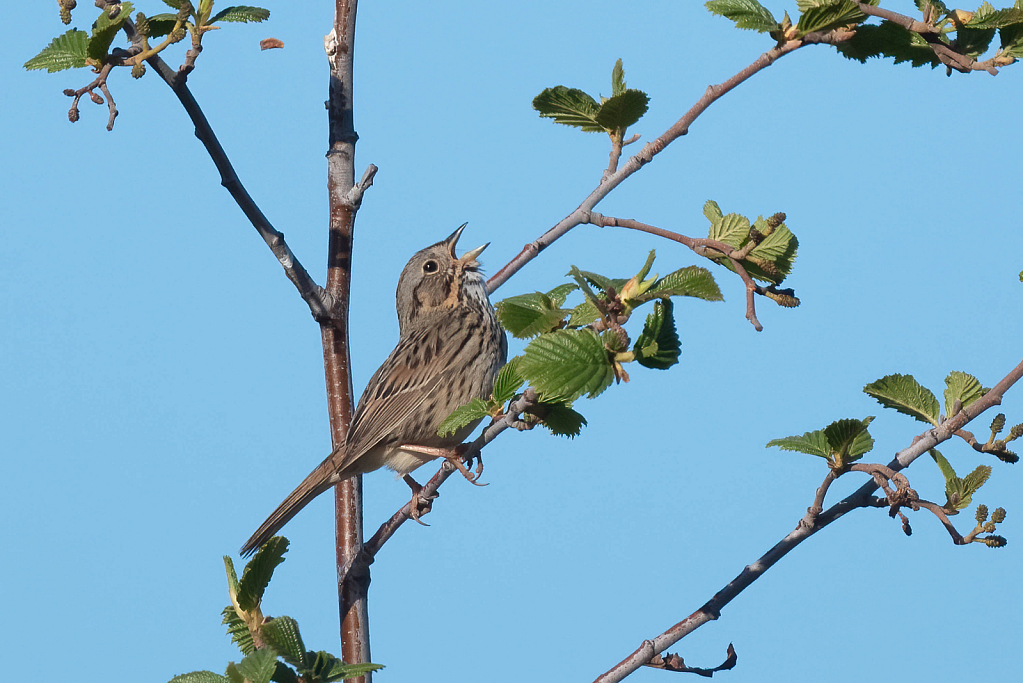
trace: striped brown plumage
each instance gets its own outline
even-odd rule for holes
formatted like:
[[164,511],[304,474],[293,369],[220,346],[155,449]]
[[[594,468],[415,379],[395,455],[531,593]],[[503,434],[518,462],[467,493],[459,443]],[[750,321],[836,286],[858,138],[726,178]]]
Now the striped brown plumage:
[[445,240],[417,252],[403,269],[396,292],[399,333],[399,343],[371,378],[359,401],[345,445],[332,452],[278,507],[243,546],[240,552],[247,556],[271,538],[310,501],[344,479],[385,466],[404,475],[437,456],[400,448],[406,446],[450,448],[461,444],[479,422],[472,423],[449,437],[438,437],[436,428],[453,410],[475,398],[489,397],[497,372],[507,359],[507,342],[488,297],[485,282],[476,259],[487,244],[456,258],[455,246],[465,224]]

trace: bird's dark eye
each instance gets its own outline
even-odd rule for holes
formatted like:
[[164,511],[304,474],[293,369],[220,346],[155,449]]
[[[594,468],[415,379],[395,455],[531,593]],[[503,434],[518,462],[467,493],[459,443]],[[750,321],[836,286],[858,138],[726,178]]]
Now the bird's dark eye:
[[432,273],[437,272],[439,267],[437,261],[431,260],[424,263],[423,268],[424,273]]

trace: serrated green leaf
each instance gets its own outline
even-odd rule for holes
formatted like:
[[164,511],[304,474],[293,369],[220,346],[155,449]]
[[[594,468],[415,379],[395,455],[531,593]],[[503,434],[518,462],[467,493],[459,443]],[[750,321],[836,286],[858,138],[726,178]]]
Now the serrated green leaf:
[[[743,260],[743,264],[750,276],[756,279],[779,285],[791,271],[797,255],[798,245],[798,240],[785,225],[781,224],[758,245],[752,249],[748,258]],[[771,264],[770,269],[765,269],[760,261],[765,261]]]
[[[1002,55],[1006,57],[1012,57],[1018,59],[1023,58],[1023,23],[1018,23],[999,29],[999,36]],[[1023,271],[1020,275],[1021,282],[1023,280]]]
[[918,9],[922,12],[928,5],[934,7],[934,9],[942,15],[948,14],[948,7],[940,0],[915,0]]
[[945,378],[946,388],[944,392],[945,410],[946,416],[951,417],[953,408],[956,400],[960,401],[963,409],[984,395],[986,391],[975,377],[963,372],[953,371]]
[[267,644],[287,662],[297,667],[307,666],[305,645],[301,637],[297,621],[290,617],[281,616],[264,623],[261,631]]
[[236,572],[233,561],[230,557],[225,555],[223,557],[227,578],[229,593],[235,600],[239,591],[239,586]]
[[97,62],[102,62],[105,57],[114,38],[123,25],[130,17],[133,7],[131,2],[122,2],[120,12],[112,19],[107,12],[103,11],[93,26],[92,34],[88,42],[87,49],[87,56]]
[[247,683],[269,683],[275,671],[277,664],[277,653],[270,647],[255,651],[236,664],[238,672],[243,675]]
[[716,201],[712,200],[707,200],[703,207],[703,213],[705,216],[713,225],[720,221],[723,217],[722,211]]
[[650,289],[639,298],[644,301],[667,296],[687,296],[699,298],[708,301],[723,301],[723,296],[711,273],[707,269],[696,266],[689,266],[670,273],[656,281]]
[[894,409],[901,413],[909,415],[921,421],[930,423],[937,426],[938,422],[939,405],[936,397],[927,389],[919,384],[911,375],[891,374],[865,386],[863,391],[874,398],[885,407]]
[[569,312],[558,307],[548,295],[540,292],[536,292],[529,294],[517,295],[498,302],[495,307],[501,326],[517,338],[530,338],[542,333],[556,329]]
[[241,652],[246,655],[250,654],[256,650],[252,638],[251,633],[245,623],[238,615],[233,605],[229,605],[222,610],[222,624],[227,625],[227,632],[231,637],[232,642],[237,645]]
[[717,222],[713,222],[708,233],[709,238],[723,242],[735,248],[739,248],[749,237],[750,224],[748,219],[740,214],[730,213],[720,218]]
[[526,346],[519,368],[522,374],[539,393],[542,400],[571,402],[584,393],[593,398],[603,392],[611,383],[614,376],[611,362],[606,349],[596,334],[590,329],[558,330],[535,338]]
[[1023,22],[1023,10],[1016,8],[996,9],[985,1],[974,13],[964,26],[974,29],[998,29]]
[[492,393],[495,402],[501,405],[512,399],[525,382],[525,378],[521,374],[518,365],[521,357],[516,356],[509,360],[500,370],[495,380]]
[[809,431],[800,436],[790,436],[772,440],[767,443],[765,447],[778,447],[783,450],[794,451],[817,456],[831,461],[831,448],[828,440],[823,430]]
[[183,0],[163,0],[164,4],[165,4],[177,10],[180,9]]
[[602,315],[595,305],[590,301],[586,301],[572,309],[571,315],[568,322],[568,327],[575,328],[585,326],[599,319]]
[[565,283],[547,292],[547,295],[551,300],[555,307],[560,307],[564,302],[569,294],[578,289],[578,285],[571,283]]
[[171,679],[169,683],[228,683],[229,679],[225,676],[206,670],[202,670],[178,675]]
[[958,478],[955,471],[945,457],[936,449],[931,448],[929,452],[941,472],[946,483],[946,489],[948,484],[948,483]]
[[984,29],[962,28],[956,32],[956,37],[954,41],[955,50],[975,58],[986,52],[996,33],[995,29]]
[[834,464],[840,467],[860,459],[864,453],[868,452],[872,449],[874,442],[867,429],[874,417],[870,416],[862,420],[854,419],[843,419],[833,422],[824,429],[824,433],[829,445]]
[[53,39],[47,47],[23,65],[26,70],[39,70],[44,69],[51,73],[69,69],[86,67],[88,34],[78,29],[72,29]]
[[369,673],[383,669],[383,665],[368,663],[370,664],[346,664],[339,660],[335,660],[332,669],[323,675],[322,680],[328,683],[356,677]]
[[247,564],[238,585],[238,603],[241,610],[250,611],[259,606],[264,592],[272,577],[275,568],[284,561],[284,556],[287,551],[289,543],[288,539],[282,536],[275,536],[261,547]]
[[769,32],[778,29],[779,25],[769,10],[755,0],[711,0],[704,5],[712,13],[727,18],[735,22],[737,28],[753,30],[760,32]]
[[964,477],[963,480],[966,493],[971,496],[988,480],[992,472],[991,466],[985,465],[979,465],[974,471]]
[[623,131],[637,122],[648,111],[649,96],[640,90],[628,89],[622,93],[613,96],[601,104],[595,116],[596,121],[607,131],[612,132],[619,130]]
[[162,13],[148,18],[150,32],[148,37],[152,38],[156,38],[164,36],[170,33],[174,28],[176,24],[176,14]]
[[207,23],[212,24],[218,22],[240,22],[244,23],[255,22],[262,22],[268,19],[270,15],[270,11],[262,8],[250,6],[234,6],[226,8],[212,17]]
[[532,105],[534,109],[538,111],[541,117],[553,118],[556,123],[580,128],[586,132],[603,132],[604,128],[597,122],[596,117],[599,107],[596,101],[589,95],[579,89],[557,86],[553,88],[548,88],[534,98]]
[[612,96],[618,95],[626,91],[626,84],[624,74],[623,63],[621,58],[619,58],[614,65],[612,73]]
[[647,317],[643,331],[637,339],[633,349],[636,361],[641,365],[648,368],[665,370],[677,363],[681,352],[681,346],[675,326],[672,303],[670,299],[655,301],[653,312]]
[[541,420],[543,426],[550,430],[553,435],[564,436],[573,438],[581,432],[581,428],[587,424],[586,419],[568,404],[559,402],[541,402],[529,412]]
[[822,3],[804,10],[797,24],[797,29],[803,34],[814,32],[826,31],[850,24],[857,24],[864,21],[867,17],[852,0],[836,0],[826,4]]
[[480,399],[473,399],[471,402],[456,409],[440,424],[437,430],[437,434],[443,437],[454,434],[469,425],[475,423],[489,415],[487,403]]
[[579,282],[580,289],[589,294],[596,296],[592,291],[587,291],[586,285],[590,285],[595,286],[604,291],[613,286],[613,279],[593,272],[579,270],[576,266],[572,266],[569,275],[577,279],[577,283],[581,277],[582,282]]
[[872,57],[893,57],[896,64],[909,61],[914,67],[929,65],[933,68],[941,63],[926,41],[918,34],[888,20],[883,20],[880,25],[860,25],[852,38],[838,43],[835,48],[847,58],[863,62]]

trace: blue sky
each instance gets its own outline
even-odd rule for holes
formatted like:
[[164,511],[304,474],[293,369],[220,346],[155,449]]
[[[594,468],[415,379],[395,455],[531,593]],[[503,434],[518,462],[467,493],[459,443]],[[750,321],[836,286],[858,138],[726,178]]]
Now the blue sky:
[[[990,387],[1020,361],[1023,233],[1019,223],[1023,72],[1017,64],[994,77],[844,60],[827,46],[788,55],[716,104],[680,139],[596,208],[695,236],[705,236],[704,201],[751,216],[784,211],[801,246],[790,284],[804,302],[794,311],[760,302],[761,334],[745,322],[742,283],[712,265],[726,302],[683,301],[676,309],[684,351],[680,364],[666,372],[635,370],[631,382],[577,406],[591,424],[571,442],[540,433],[506,434],[485,451],[487,488],[449,480],[426,528],[407,524],[377,557],[370,594],[373,659],[388,666],[377,680],[591,680],[648,639],[688,615],[795,526],[826,472],[818,458],[763,448],[767,440],[823,427],[837,418],[874,416],[872,461],[886,462],[925,428],[864,396],[862,386],[893,371],[912,374],[940,396],[947,372],[964,369]],[[9,678],[164,681],[185,670],[222,668],[238,656],[218,621],[227,599],[222,562],[328,450],[319,329],[270,254],[228,196],[170,91],[152,74],[137,82],[118,71],[111,82],[121,116],[108,134],[105,108],[83,103],[81,122],[69,124],[62,90],[86,84],[89,72],[26,73],[20,65],[64,30],[51,3],[32,3],[0,48],[8,105],[0,109],[5,263],[0,273],[0,426],[3,430],[2,626]],[[544,87],[561,84],[608,95],[614,59],[623,58],[629,85],[650,93],[650,113],[632,129],[649,141],[669,126],[705,91],[754,60],[771,42],[708,14],[699,3],[523,2],[511,7],[468,2],[361,3],[356,48],[357,168],[381,167],[358,218],[352,322],[357,392],[397,340],[392,292],[408,256],[468,221],[464,246],[490,241],[483,265],[492,272],[570,211],[592,190],[607,162],[607,141],[539,119],[529,103]],[[1021,668],[1021,496],[1019,471],[953,442],[941,449],[961,473],[986,462],[995,474],[974,500],[1007,508],[1007,548],[955,547],[935,519],[917,512],[910,539],[881,511],[858,511],[799,547],[708,625],[676,647],[691,665],[714,666],[733,642],[740,660],[729,681],[1003,680]],[[325,248],[326,67],[322,47],[333,3],[269,3],[269,24],[229,27],[210,36],[189,83],[252,195],[321,283]],[[338,650],[331,500],[324,495],[286,527],[293,547],[264,600],[264,612],[296,617],[310,648]],[[686,249],[636,233],[580,226],[498,291],[498,297],[557,286],[570,266],[628,277],[656,247],[660,274],[700,261]],[[380,471],[366,477],[366,527],[372,530],[408,499],[406,486]],[[944,501],[938,468],[924,458],[907,472],[922,497]],[[1012,424],[1023,420],[1018,387],[1001,406]],[[834,500],[863,481],[851,473],[832,488]],[[259,52],[258,41],[272,35],[285,49]],[[643,669],[630,680],[655,680],[669,674]],[[79,3],[78,25],[85,25],[92,3]],[[973,512],[953,519],[965,534]],[[794,2],[767,2],[778,16]],[[989,415],[970,426],[986,435]]]

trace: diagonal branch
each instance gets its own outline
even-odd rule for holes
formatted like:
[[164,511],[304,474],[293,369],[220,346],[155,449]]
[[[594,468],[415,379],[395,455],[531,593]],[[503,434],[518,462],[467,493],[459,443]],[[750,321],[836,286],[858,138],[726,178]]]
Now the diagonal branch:
[[[756,561],[749,565],[699,609],[658,636],[643,641],[634,652],[596,679],[595,683],[616,683],[649,662],[656,656],[702,625],[719,617],[722,609],[787,554],[811,536],[853,510],[862,507],[876,507],[876,500],[873,495],[879,487],[872,479],[841,501],[833,505],[809,523],[805,517],[796,528]],[[988,409],[1001,403],[1004,393],[1023,377],[1022,361],[985,395],[940,425],[916,437],[911,446],[898,453],[888,467],[893,473],[902,470],[938,444],[951,438],[969,422]]]
[[791,40],[773,47],[748,66],[720,84],[709,86],[702,97],[674,124],[655,140],[647,144],[615,172],[606,174],[598,185],[575,210],[537,239],[523,247],[522,251],[488,280],[488,290],[492,293],[541,252],[573,228],[587,221],[587,216],[597,204],[619,185],[649,162],[675,140],[688,133],[690,125],[713,103],[742,83],[769,66],[782,57],[804,46],[814,44],[836,44],[852,37],[854,32],[843,30],[835,30],[808,34],[798,39]]
[[[224,150],[200,107],[190,92],[185,78],[167,64],[157,53],[146,60],[176,95],[194,125],[196,137],[202,142],[221,175],[221,183],[228,191],[284,269],[286,275],[295,286],[316,320],[322,323],[331,320],[334,314],[334,302],[332,297],[313,280],[286,243],[284,234],[275,229],[245,189]],[[136,43],[138,35],[131,19],[124,21],[123,29],[130,42]],[[133,49],[126,52],[138,51],[141,47],[133,45]]]

